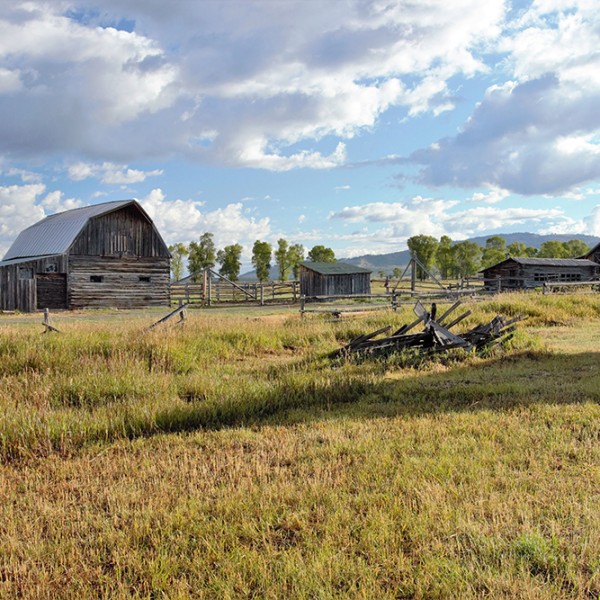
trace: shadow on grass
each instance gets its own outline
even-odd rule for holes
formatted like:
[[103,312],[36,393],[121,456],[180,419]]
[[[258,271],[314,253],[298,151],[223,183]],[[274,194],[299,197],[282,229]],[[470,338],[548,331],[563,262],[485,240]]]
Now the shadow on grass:
[[380,374],[369,373],[344,375],[343,371],[321,369],[312,377],[286,377],[270,386],[245,393],[242,397],[234,397],[216,400],[192,400],[188,404],[158,413],[149,431],[134,425],[131,436],[163,432],[174,432],[242,426],[283,425],[348,416],[355,418],[371,418],[375,416],[414,416],[463,411],[500,411],[537,404],[569,404],[600,401],[600,352],[565,355],[529,352],[475,363],[456,364],[440,372],[409,370],[381,370]]

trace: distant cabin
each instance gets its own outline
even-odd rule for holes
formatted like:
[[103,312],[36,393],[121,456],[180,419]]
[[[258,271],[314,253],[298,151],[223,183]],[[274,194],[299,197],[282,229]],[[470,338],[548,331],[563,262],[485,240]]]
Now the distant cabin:
[[599,264],[600,264],[600,243],[595,246],[587,253],[583,256],[580,258],[591,260]]
[[486,288],[507,290],[540,287],[546,282],[567,282],[588,281],[596,279],[600,274],[600,264],[587,258],[574,258],[568,259],[511,257],[480,271],[484,276]]
[[308,296],[371,294],[370,276],[372,271],[353,265],[337,261],[332,263],[305,261],[300,263],[299,277],[300,283],[300,294]]
[[74,309],[95,307],[136,308],[154,306],[165,306],[169,304],[170,254],[168,248],[148,215],[134,199],[94,205],[51,215],[21,232],[0,263],[0,309],[30,312],[40,309]]

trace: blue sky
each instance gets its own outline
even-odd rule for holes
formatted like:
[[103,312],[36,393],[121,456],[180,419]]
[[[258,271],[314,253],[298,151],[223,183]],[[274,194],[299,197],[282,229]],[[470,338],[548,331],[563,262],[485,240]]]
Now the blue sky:
[[242,243],[246,263],[255,239],[331,246],[339,257],[405,250],[407,238],[414,234],[449,235],[454,239],[511,231],[600,235],[600,15],[596,0],[512,2],[497,0],[424,0],[416,3],[400,0],[214,0],[165,2],[156,0],[0,0],[0,256],[5,252],[20,230],[53,212],[114,199],[136,197],[149,212],[168,243],[197,239],[204,231],[213,231],[218,245]]

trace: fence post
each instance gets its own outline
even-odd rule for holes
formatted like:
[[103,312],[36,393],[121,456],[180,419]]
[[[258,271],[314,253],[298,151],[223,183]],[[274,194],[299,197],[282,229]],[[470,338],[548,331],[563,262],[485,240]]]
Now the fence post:
[[302,295],[300,299],[300,307],[301,317],[304,317],[305,306],[306,296],[304,295]]
[[264,306],[264,286],[261,282],[260,287],[260,305],[263,306]]

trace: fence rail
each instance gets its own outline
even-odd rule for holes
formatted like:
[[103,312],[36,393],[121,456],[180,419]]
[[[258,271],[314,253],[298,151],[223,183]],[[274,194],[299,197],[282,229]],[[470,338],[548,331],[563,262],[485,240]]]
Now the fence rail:
[[208,279],[207,283],[175,283],[171,285],[171,301],[175,303],[182,302],[186,304],[208,306],[221,303],[230,304],[244,303],[265,304],[278,302],[283,303],[290,303],[297,302],[299,298],[299,285],[297,281],[280,283],[275,282],[261,283],[228,282],[221,280],[217,281]]

